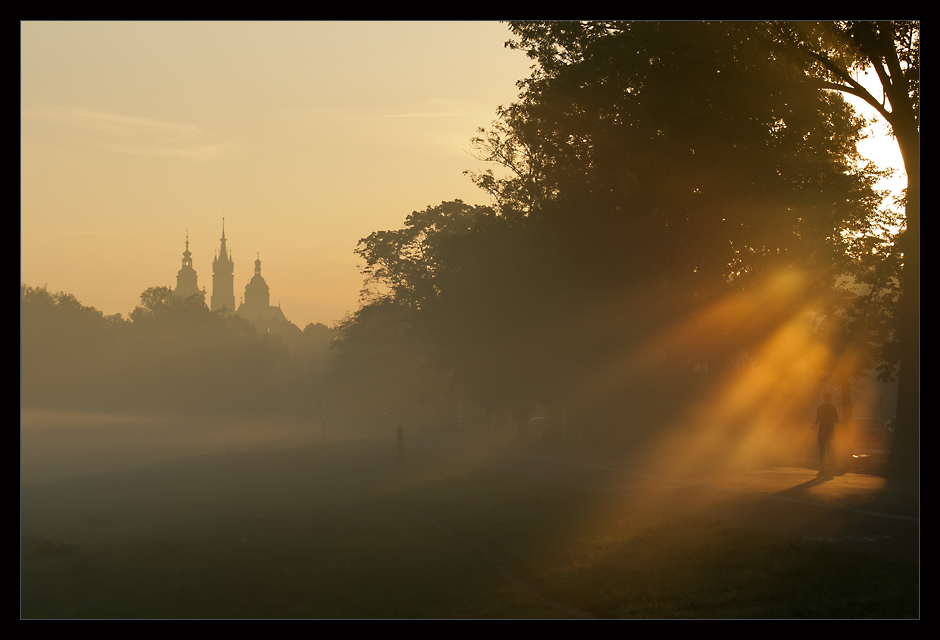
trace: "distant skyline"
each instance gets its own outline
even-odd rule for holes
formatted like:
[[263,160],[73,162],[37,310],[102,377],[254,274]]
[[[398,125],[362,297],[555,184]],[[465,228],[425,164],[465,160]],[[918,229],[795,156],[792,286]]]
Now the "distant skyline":
[[[519,93],[515,83],[528,76],[531,63],[523,53],[503,48],[510,35],[506,24],[484,22],[22,22],[21,33],[21,282],[73,294],[85,305],[127,316],[148,286],[175,286],[187,232],[199,286],[212,295],[211,268],[225,221],[226,239],[234,260],[236,301],[243,293],[259,253],[273,306],[280,304],[287,318],[302,328],[312,322],[331,324],[357,308],[362,279],[353,251],[358,241],[378,229],[399,228],[409,212],[458,198],[476,205],[490,201],[462,172],[489,168],[470,155],[470,137],[493,121],[497,106],[510,104]],[[881,136],[863,150],[883,164],[902,167],[894,142]]]
[[226,237],[234,258],[236,296],[242,295],[259,252],[274,305],[280,303],[289,320],[302,327],[311,322],[332,323],[357,308],[362,280],[353,251],[358,241],[378,229],[399,227],[411,211],[456,198],[483,205],[488,198],[461,173],[486,167],[469,154],[471,137],[495,118],[496,106],[509,104],[519,93],[514,83],[528,74],[529,62],[522,53],[505,50],[508,26],[492,22],[262,22],[25,22],[21,24],[21,282],[65,291],[106,313],[130,313],[148,286],[175,286],[187,232],[199,284],[211,294],[211,266],[226,217]]

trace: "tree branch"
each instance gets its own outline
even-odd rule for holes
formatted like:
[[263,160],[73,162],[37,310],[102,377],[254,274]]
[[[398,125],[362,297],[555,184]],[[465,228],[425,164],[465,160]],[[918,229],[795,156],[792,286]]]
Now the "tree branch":
[[835,90],[854,95],[864,100],[874,108],[890,123],[892,123],[893,114],[885,109],[884,105],[880,103],[863,87],[858,91],[854,87],[821,80],[813,80],[812,83],[819,88]]

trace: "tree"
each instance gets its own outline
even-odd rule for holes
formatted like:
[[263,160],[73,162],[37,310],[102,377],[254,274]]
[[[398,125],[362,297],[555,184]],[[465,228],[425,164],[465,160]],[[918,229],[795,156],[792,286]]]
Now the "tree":
[[481,219],[495,217],[495,212],[489,207],[466,205],[460,199],[434,207],[429,206],[423,211],[415,211],[405,218],[404,226],[399,230],[377,231],[360,241],[355,253],[364,260],[363,274],[368,276],[365,289],[360,293],[364,302],[387,298],[413,308],[420,308],[435,298],[439,292],[438,278],[445,263],[445,255],[449,244],[454,238],[471,232]]
[[269,333],[260,334],[249,321],[228,311],[210,311],[201,296],[179,297],[166,287],[150,287],[141,294],[141,303],[130,314],[133,331],[127,348],[130,370],[124,395],[143,406],[150,405],[163,410],[230,411],[261,412],[290,410],[297,394],[293,382],[297,376],[288,348],[278,337]]
[[84,305],[72,295],[63,292],[51,293],[44,287],[30,287],[23,284],[21,288],[21,330],[20,339],[22,400],[26,405],[63,407],[71,405],[87,408],[97,400],[102,385],[106,385],[111,378],[115,340],[127,324],[119,315],[107,316],[97,309]]
[[[899,326],[900,358],[897,435],[889,466],[889,474],[899,477],[916,478],[919,470],[919,295],[920,258],[919,189],[919,21],[844,21],[828,23],[770,23],[768,31],[768,48],[782,53],[798,63],[809,80],[821,89],[852,94],[862,99],[876,110],[889,125],[901,152],[908,181],[905,197],[905,229],[898,246],[903,254],[902,291]],[[883,96],[880,100],[857,81],[854,74],[859,71],[874,72],[881,85]]]
[[[678,320],[734,292],[754,287],[766,275],[780,269],[799,269],[815,277],[798,306],[814,300],[833,309],[834,289],[845,275],[861,273],[852,265],[849,245],[874,233],[873,222],[884,196],[873,188],[879,174],[856,150],[865,122],[838,93],[820,92],[818,82],[766,45],[767,25],[752,23],[510,23],[514,38],[506,46],[524,51],[537,63],[516,104],[499,110],[500,120],[475,140],[482,159],[497,162],[510,171],[502,180],[487,172],[475,176],[478,185],[491,192],[501,210],[507,207],[540,222],[580,287],[594,288],[597,300],[628,293],[654,326]],[[643,318],[630,318],[638,336],[652,335],[642,329]],[[851,314],[852,296],[842,296],[843,311]],[[743,345],[741,341],[725,343],[730,353]]]
[[197,318],[208,319],[211,313],[200,295],[196,294],[186,297],[177,296],[171,288],[162,286],[149,288],[140,294],[141,302],[129,315],[130,320],[135,323],[144,324],[155,322],[165,323],[169,322],[192,321]]
[[[526,203],[533,216],[543,217],[576,252],[578,262],[599,273],[635,275],[643,271],[675,281],[694,279],[696,290],[731,278],[757,275],[771,266],[816,253],[834,234],[872,210],[874,171],[860,162],[855,147],[864,123],[839,96],[821,95],[788,64],[781,63],[755,42],[756,26],[739,24],[679,23],[510,23],[516,39],[509,46],[525,50],[538,64],[517,103],[500,112],[503,122],[481,139],[484,159],[500,161],[513,155],[499,146],[513,142],[530,161],[508,164],[519,192],[530,194]],[[477,176],[481,186],[512,191],[485,176]],[[619,256],[624,259],[598,264],[596,258]],[[519,165],[536,174],[518,176]],[[511,139],[498,134],[511,131]]]
[[[500,112],[504,122],[479,142],[484,145],[484,159],[499,161],[512,155],[497,145],[513,143],[531,162],[512,161],[513,174],[521,166],[537,174],[507,180],[541,188],[527,201],[541,204],[528,209],[558,231],[569,249],[575,244],[577,263],[620,280],[646,271],[657,281],[689,286],[700,294],[711,285],[721,294],[726,280],[744,281],[779,265],[842,253],[840,231],[861,226],[880,201],[872,186],[877,174],[860,160],[855,148],[864,123],[840,97],[820,94],[791,64],[778,62],[757,40],[757,24],[662,23],[511,23],[516,38],[509,46],[525,50],[538,64],[517,103]],[[619,255],[621,260],[598,264],[598,259]]]
[[[843,423],[851,425],[853,418],[853,385],[859,378],[877,371],[879,379],[890,380],[897,361],[897,317],[899,294],[897,253],[888,251],[867,251],[860,256],[850,279],[846,279],[819,310],[821,322],[819,329],[832,349],[831,372],[840,389]],[[870,238],[868,242],[859,242],[864,246],[870,245]]]
[[[478,173],[472,179],[496,200],[492,211],[452,202],[410,215],[402,230],[377,232],[359,243],[371,291],[361,311],[375,318],[380,309],[433,345],[437,365],[456,372],[479,401],[520,403],[546,396],[571,404],[630,407],[631,416],[662,403],[659,388],[677,388],[668,379],[687,365],[680,358],[727,357],[771,330],[766,320],[745,318],[737,335],[716,339],[708,323],[689,323],[699,334],[684,341],[691,351],[653,373],[647,362],[625,373],[613,365],[639,351],[666,327],[683,322],[730,294],[756,288],[764,276],[780,270],[801,270],[816,276],[793,302],[794,310],[811,298],[826,298],[845,271],[850,239],[863,233],[882,197],[872,188],[878,175],[855,151],[865,123],[840,95],[820,92],[798,68],[768,51],[761,40],[765,27],[754,23],[512,23],[512,47],[526,51],[537,63],[517,102],[498,111],[500,120],[473,140],[481,159],[499,164],[508,174]],[[615,370],[601,385],[583,383]],[[610,398],[600,399],[595,389],[608,389]]]
[[368,277],[362,295],[363,307],[340,328],[345,350],[367,341],[403,344],[407,342],[412,350],[429,349],[428,356],[438,370],[446,372],[477,401],[491,408],[530,402],[547,373],[542,364],[547,351],[535,337],[540,334],[542,306],[545,301],[540,285],[551,275],[545,268],[543,257],[533,246],[531,235],[518,219],[497,214],[491,207],[468,205],[458,200],[411,213],[400,230],[377,231],[361,241],[356,252],[364,261],[363,274]]

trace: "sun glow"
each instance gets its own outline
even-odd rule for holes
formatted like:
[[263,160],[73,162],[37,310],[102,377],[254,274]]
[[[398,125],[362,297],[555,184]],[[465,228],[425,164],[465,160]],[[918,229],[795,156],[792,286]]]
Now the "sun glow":
[[[811,411],[819,401],[820,385],[828,373],[854,364],[854,354],[835,357],[824,336],[816,330],[815,315],[805,295],[808,278],[798,272],[788,271],[770,278],[759,291],[730,296],[665,334],[636,360],[649,363],[651,353],[668,354],[674,361],[688,353],[711,354],[735,344],[743,346],[735,363],[701,382],[704,387],[690,407],[679,415],[642,457],[646,469],[671,478],[792,461],[813,445]],[[699,367],[700,376],[705,379],[708,370]],[[635,369],[635,365],[620,370]]]

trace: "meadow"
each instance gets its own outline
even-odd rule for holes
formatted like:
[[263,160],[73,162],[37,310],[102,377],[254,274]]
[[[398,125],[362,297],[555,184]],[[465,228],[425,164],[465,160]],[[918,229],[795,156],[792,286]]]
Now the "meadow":
[[142,463],[133,468],[29,482],[21,490],[21,617],[26,618],[913,618],[919,617],[919,569],[916,565],[856,554],[829,543],[777,536],[634,504],[617,495],[520,476],[491,464],[487,456],[450,435],[425,439],[436,446],[409,446],[403,465],[396,458],[394,436],[382,435],[309,443],[282,449],[224,450]]

